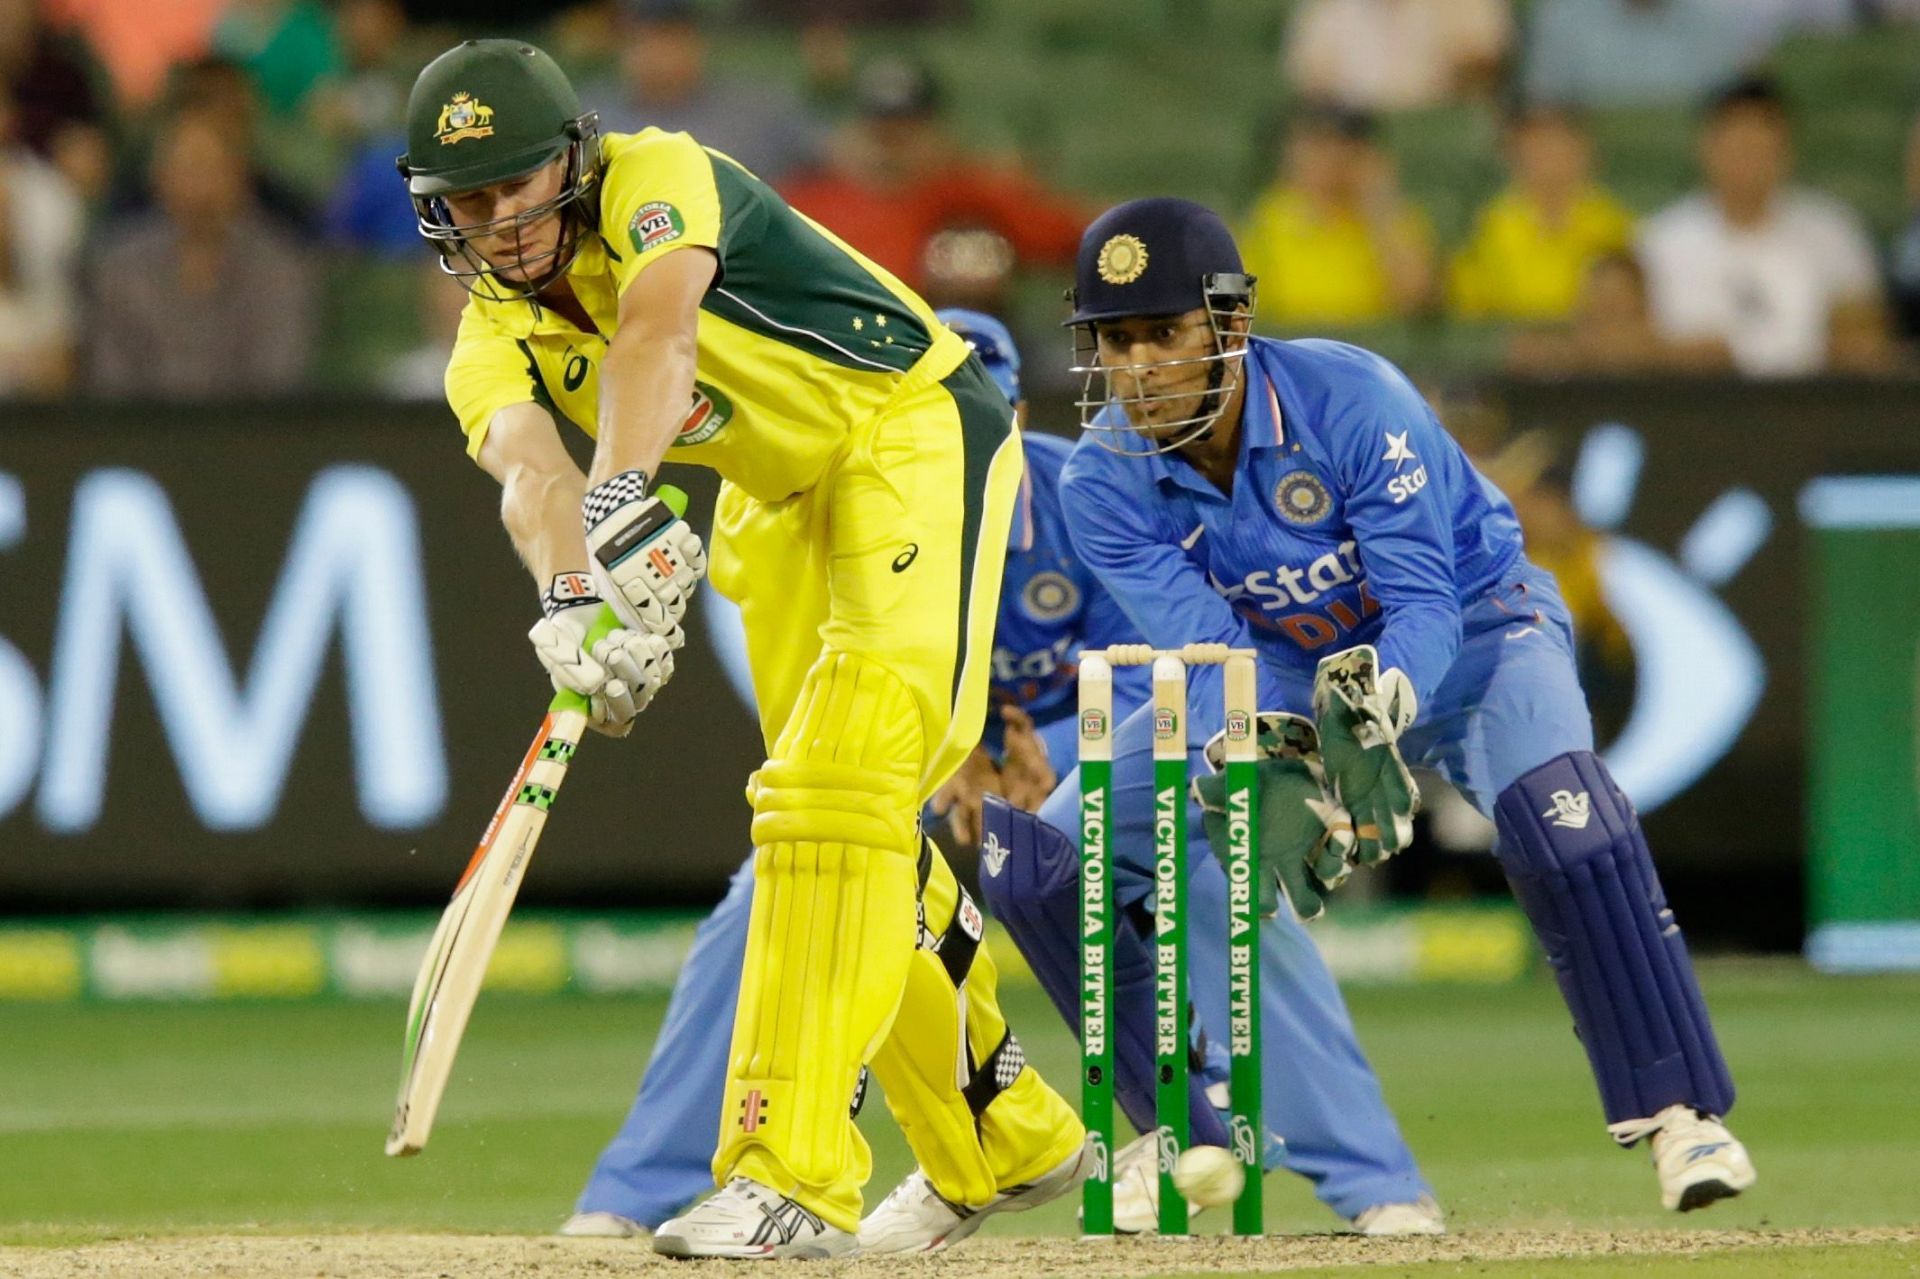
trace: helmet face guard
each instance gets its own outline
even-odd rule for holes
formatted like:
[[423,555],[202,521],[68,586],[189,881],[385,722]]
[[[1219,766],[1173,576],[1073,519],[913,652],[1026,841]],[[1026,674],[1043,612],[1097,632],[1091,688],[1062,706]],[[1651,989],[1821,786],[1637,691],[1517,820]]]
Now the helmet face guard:
[[[1208,436],[1240,385],[1247,346],[1246,326],[1252,319],[1255,301],[1253,277],[1220,273],[1203,277],[1198,281],[1213,347],[1206,354],[1132,364],[1105,364],[1100,358],[1097,323],[1137,317],[1123,313],[1079,316],[1071,323],[1075,338],[1075,360],[1069,371],[1083,379],[1078,400],[1082,428],[1107,450],[1132,457],[1169,453]],[[1208,377],[1205,389],[1168,392],[1148,392],[1141,376],[1152,370],[1178,370],[1206,365]],[[1189,399],[1199,395],[1199,411],[1188,417],[1142,425],[1135,424],[1135,412],[1162,403]],[[1126,417],[1123,423],[1101,423],[1094,420],[1108,407],[1118,407]],[[1124,374],[1136,390],[1130,395],[1122,392],[1119,376]]]
[[[441,269],[477,296],[497,302],[531,300],[567,273],[588,235],[598,230],[599,135],[596,113],[587,112],[567,122],[560,148],[516,174],[492,178],[481,186],[411,194],[420,233],[439,251]],[[452,215],[447,196],[495,185],[536,171],[562,154],[566,161],[561,187],[554,197],[512,216],[477,224],[459,225]],[[559,237],[553,249],[528,257],[519,252],[522,231],[556,215],[561,221]],[[506,236],[514,247],[511,261],[492,263],[471,241]],[[511,268],[525,275],[525,280],[508,279],[500,273]]]

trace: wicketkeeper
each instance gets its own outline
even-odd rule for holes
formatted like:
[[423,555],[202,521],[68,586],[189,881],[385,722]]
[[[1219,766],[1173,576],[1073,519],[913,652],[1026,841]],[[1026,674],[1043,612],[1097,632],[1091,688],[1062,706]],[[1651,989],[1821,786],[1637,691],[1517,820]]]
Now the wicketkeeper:
[[[1741,1192],[1755,1182],[1749,1155],[1722,1123],[1735,1095],[1678,927],[1668,909],[1635,812],[1597,755],[1575,667],[1571,624],[1552,577],[1527,561],[1512,506],[1469,462],[1407,379],[1381,356],[1339,342],[1249,337],[1256,292],[1228,230],[1215,214],[1186,200],[1154,198],[1116,206],[1088,228],[1079,254],[1071,325],[1079,336],[1086,431],[1062,475],[1063,506],[1074,546],[1152,644],[1170,649],[1194,641],[1258,648],[1264,743],[1260,813],[1266,904],[1311,919],[1354,866],[1378,862],[1408,844],[1418,800],[1409,762],[1437,770],[1498,826],[1498,859],[1550,960],[1594,1072],[1609,1132],[1624,1146],[1649,1137],[1665,1207],[1686,1211]],[[1148,900],[1152,876],[1150,716],[1135,714],[1114,735],[1112,834],[1121,902]],[[1194,755],[1221,727],[1221,667],[1191,671],[1188,721]],[[1066,778],[1039,813],[1048,829],[1076,830],[1078,776]],[[1076,887],[1045,863],[1068,853],[1038,843],[1028,883]],[[1219,777],[1198,784],[1211,829],[1224,830]],[[1197,981],[1191,994],[1206,1021],[1211,991]]]
[[[426,66],[412,89],[403,172],[425,236],[470,291],[446,384],[473,458],[503,485],[502,520],[544,593],[532,640],[555,685],[589,697],[594,727],[621,737],[671,673],[683,616],[710,552],[650,489],[663,460],[710,466],[722,474],[710,559],[715,587],[740,604],[768,757],[746,786],[753,806],[754,893],[713,1176],[721,1191],[656,1233],[655,1248],[674,1256],[834,1256],[852,1250],[871,1156],[849,1113],[864,1064],[873,1068],[926,1176],[953,1202],[981,1209],[1012,1193],[1042,1198],[1078,1183],[1086,1134],[1071,1108],[1028,1067],[995,1002],[993,968],[946,863],[918,831],[918,810],[978,741],[986,706],[991,632],[1022,461],[1011,408],[964,342],[898,281],[792,208],[749,172],[683,134],[602,135],[553,60],[517,40],[467,41]],[[562,418],[598,437],[591,468],[583,477],[558,436]],[[588,649],[583,638],[604,600],[623,627]],[[661,733],[672,749],[697,749],[697,733]]]

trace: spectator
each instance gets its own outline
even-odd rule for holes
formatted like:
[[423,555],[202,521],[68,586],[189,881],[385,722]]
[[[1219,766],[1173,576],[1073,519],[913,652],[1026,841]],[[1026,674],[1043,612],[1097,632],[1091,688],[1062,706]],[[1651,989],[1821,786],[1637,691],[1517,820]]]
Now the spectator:
[[214,50],[244,68],[253,82],[267,114],[280,122],[298,119],[310,92],[340,69],[342,58],[332,13],[318,0],[230,0],[230,6],[214,31]]
[[1777,32],[1770,25],[1753,23],[1741,0],[1537,0],[1532,10],[1525,74],[1528,97],[1596,108],[1669,105],[1696,101],[1714,86],[1725,83],[1766,55]]
[[70,378],[77,305],[76,273],[85,227],[85,209],[79,195],[57,170],[16,139],[16,119],[4,82],[0,80],[0,399],[17,397],[52,398],[64,390]]
[[81,39],[52,33],[42,23],[31,0],[0,0],[0,86],[9,90],[14,122],[14,139],[56,167],[82,196],[90,201],[103,196],[111,176],[112,153],[107,130],[112,104],[98,81],[103,77]]
[[1415,109],[1486,96],[1495,85],[1513,36],[1510,0],[1306,0],[1296,11],[1283,51],[1283,73],[1302,96],[1371,112]]
[[989,232],[1012,247],[1014,260],[1024,267],[1070,265],[1091,214],[1075,201],[1051,191],[1017,165],[992,164],[966,153],[950,138],[942,122],[938,87],[924,68],[903,61],[883,60],[864,68],[858,81],[858,115],[840,137],[827,167],[781,185],[782,193],[796,208],[819,221],[872,260],[919,290],[928,284],[929,254],[942,262],[949,252],[997,254],[993,241],[982,236],[956,241],[941,238],[945,232]]
[[334,139],[346,159],[325,203],[324,222],[330,242],[392,256],[416,256],[420,246],[415,212],[395,171],[394,158],[406,149],[403,109],[421,58],[412,47],[406,14],[398,0],[341,0],[336,13],[344,64],[340,72],[315,91],[312,115],[322,130]]
[[1787,184],[1794,160],[1788,110],[1777,84],[1748,77],[1715,94],[1705,109],[1698,150],[1706,185],[1646,221],[1640,243],[1655,324],[1668,339],[1725,341],[1737,369],[1751,376],[1797,375],[1825,370],[1860,371],[1883,368],[1891,353],[1874,249],[1857,215],[1831,196]]
[[1648,304],[1645,277],[1637,260],[1628,252],[1615,252],[1598,257],[1589,268],[1571,325],[1524,329],[1509,338],[1507,363],[1514,371],[1532,375],[1601,374],[1632,374],[1721,371],[1731,367],[1725,342],[1716,337],[1669,341],[1655,329]]
[[166,0],[162,3],[134,3],[127,0],[42,0],[44,12],[57,31],[79,33],[105,66],[113,81],[114,97],[125,112],[136,113],[149,108],[164,87],[175,64],[206,55],[214,26],[230,0]]
[[383,139],[404,131],[404,106],[421,60],[410,44],[407,15],[398,0],[340,0],[335,13],[341,65],[313,90],[312,117],[325,133],[351,152],[375,137]]
[[1902,333],[1909,338],[1920,338],[1920,116],[1916,118],[1908,139],[1905,158],[1905,190],[1910,216],[1907,226],[1895,239],[1891,253],[1893,291]]
[[1632,215],[1593,178],[1591,142],[1580,120],[1570,111],[1555,106],[1535,105],[1518,109],[1509,119],[1504,143],[1511,183],[1479,211],[1471,240],[1454,258],[1450,274],[1450,305],[1459,316],[1535,322],[1562,319],[1572,313],[1592,263],[1603,254],[1625,250],[1631,242]]
[[183,111],[168,122],[156,144],[149,172],[157,208],[110,235],[94,259],[89,326],[90,389],[104,397],[204,400],[283,394],[300,389],[315,334],[317,278],[301,243],[262,215],[251,196],[248,157],[225,121],[205,108]]
[[1316,106],[1297,116],[1289,132],[1284,173],[1254,204],[1240,238],[1247,269],[1258,277],[1258,313],[1262,319],[1285,326],[1363,324],[1414,314],[1427,304],[1434,285],[1433,238],[1426,215],[1400,194],[1392,160],[1377,143],[1377,121],[1368,114]]
[[[229,59],[212,55],[183,64],[176,69],[167,99],[166,118],[183,113],[202,114],[219,125],[246,157],[255,200],[266,214],[294,230],[310,231],[313,220],[312,202],[306,193],[282,175],[261,166],[272,161],[275,150],[282,155],[304,149],[295,147],[263,148],[260,144],[260,111],[256,89],[244,69]],[[139,203],[151,193],[142,192]]]
[[794,92],[761,79],[720,78],[707,69],[708,43],[692,0],[626,0],[618,28],[620,81],[615,85],[589,86],[582,96],[585,105],[599,111],[603,131],[632,133],[648,126],[691,133],[702,144],[723,152],[771,184],[816,160],[823,131]]

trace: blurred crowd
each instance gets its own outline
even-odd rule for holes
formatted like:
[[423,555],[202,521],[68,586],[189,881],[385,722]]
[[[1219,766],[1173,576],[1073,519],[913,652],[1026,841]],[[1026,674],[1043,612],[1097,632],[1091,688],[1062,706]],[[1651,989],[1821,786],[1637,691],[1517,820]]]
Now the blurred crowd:
[[[435,271],[395,172],[407,87],[427,58],[463,36],[512,32],[538,40],[569,69],[604,130],[685,129],[773,182],[793,203],[938,302],[1018,312],[1025,281],[1060,278],[1086,222],[1108,200],[1144,192],[1071,189],[1026,147],[1020,120],[990,146],[967,136],[929,50],[1003,0],[597,0],[567,5],[490,5],[485,28],[424,0],[0,0],[0,397],[202,400],[334,389],[319,356],[338,335],[363,325],[403,335],[353,387],[434,399],[464,294]],[[1217,123],[1264,151],[1261,179],[1235,217],[1269,332],[1359,335],[1383,323],[1492,328],[1505,366],[1529,374],[1728,372],[1757,377],[1901,370],[1920,331],[1920,120],[1902,153],[1862,159],[1904,173],[1909,222],[1880,240],[1842,198],[1796,179],[1796,135],[1825,102],[1796,101],[1767,68],[1779,42],[1897,31],[1920,18],[1920,0],[1291,0],[1267,86],[1242,86],[1250,103],[1282,103],[1280,130],[1221,91]],[[1400,177],[1389,126],[1399,117],[1452,104],[1476,104],[1500,124],[1486,145],[1504,180],[1450,243]],[[1640,217],[1608,184],[1590,126],[1596,113],[1685,106],[1695,174]],[[725,55],[738,31],[783,32],[784,75],[738,71]],[[370,263],[407,284],[373,297],[353,273]]]

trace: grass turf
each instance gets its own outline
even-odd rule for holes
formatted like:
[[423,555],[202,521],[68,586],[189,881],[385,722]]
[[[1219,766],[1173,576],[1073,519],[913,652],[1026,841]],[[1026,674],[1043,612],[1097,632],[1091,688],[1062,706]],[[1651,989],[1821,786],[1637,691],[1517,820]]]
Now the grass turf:
[[[623,1117],[664,1005],[658,1000],[525,1000],[488,995],[477,1011],[431,1147],[416,1160],[386,1160],[380,1152],[398,1069],[403,1009],[396,1005],[6,1006],[0,1079],[0,1243],[65,1244],[135,1232],[387,1230],[543,1233],[564,1218],[592,1160]],[[1551,984],[1538,980],[1507,989],[1410,988],[1351,991],[1355,1020],[1405,1132],[1457,1226],[1474,1229],[1655,1228],[1681,1224],[1661,1210],[1644,1156],[1615,1151],[1605,1139],[1583,1059]],[[1912,1151],[1920,1146],[1920,1109],[1910,1105],[1912,1065],[1920,1056],[1920,978],[1821,978],[1788,961],[1704,963],[1703,979],[1742,1092],[1736,1128],[1753,1151],[1762,1177],[1753,1193],[1686,1222],[1719,1228],[1902,1225],[1916,1222]],[[1035,1062],[1060,1087],[1075,1079],[1073,1043],[1037,991],[1009,991],[1009,1010]],[[1335,1225],[1301,1180],[1280,1172],[1267,1179],[1271,1230],[1325,1230]],[[875,1195],[908,1170],[907,1155],[881,1105],[862,1119],[876,1152]],[[1808,1255],[1799,1273],[1902,1273],[1915,1261],[1911,1248],[1893,1244],[1876,1263]],[[995,1223],[994,1234],[1072,1231],[1071,1203]],[[1731,1275],[1743,1257],[1665,1259],[1676,1275]]]

